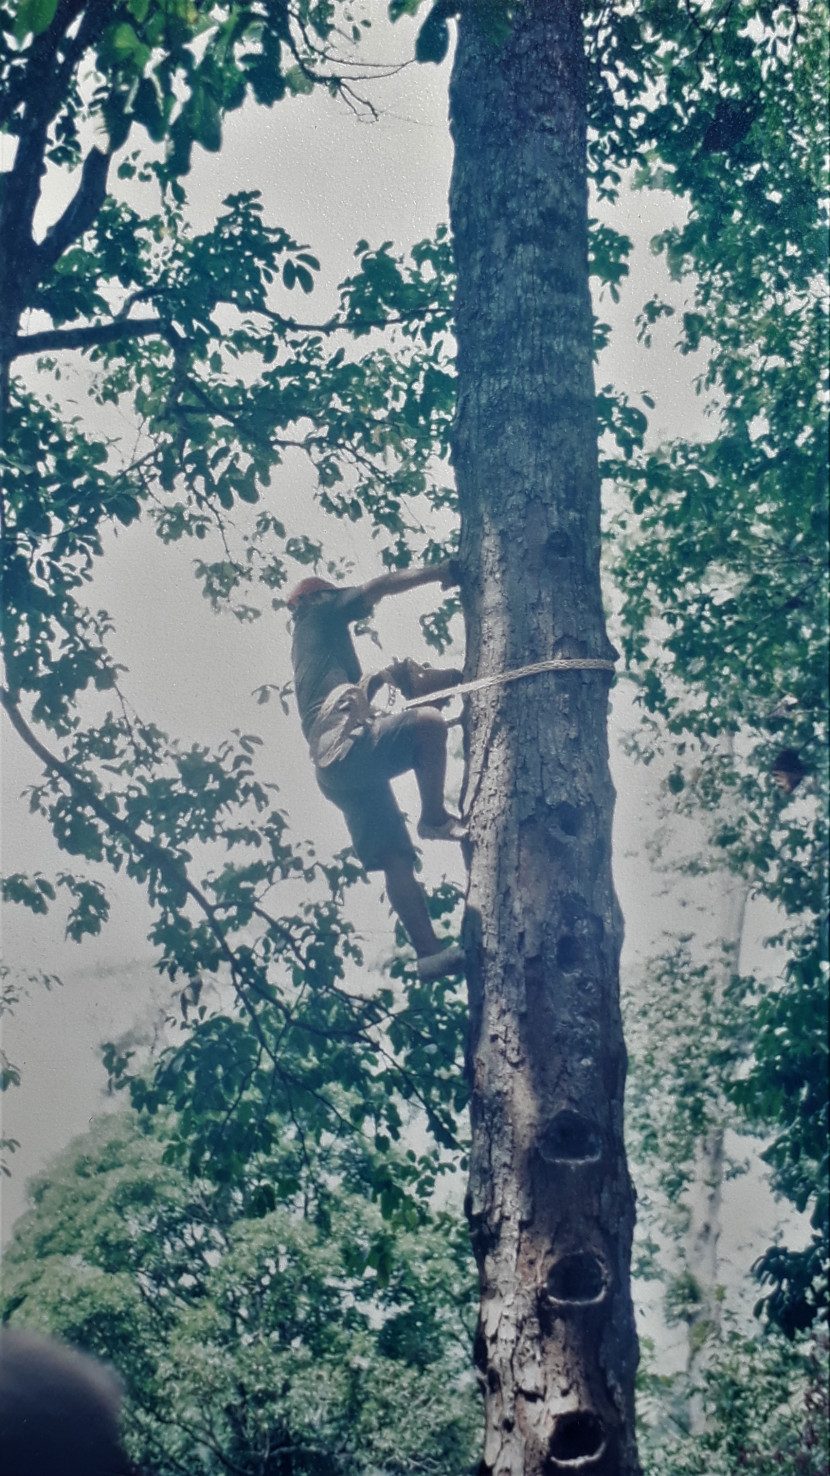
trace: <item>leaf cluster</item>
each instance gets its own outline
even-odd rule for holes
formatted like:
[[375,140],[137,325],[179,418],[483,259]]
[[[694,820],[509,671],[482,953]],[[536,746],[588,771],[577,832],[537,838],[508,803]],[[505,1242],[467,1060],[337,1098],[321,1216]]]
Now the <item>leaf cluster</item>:
[[113,1362],[128,1383],[127,1437],[135,1458],[160,1472],[262,1472],[283,1461],[297,1472],[373,1470],[448,1473],[471,1467],[477,1421],[474,1390],[466,1371],[472,1306],[469,1257],[452,1217],[423,1208],[416,1227],[384,1218],[375,1200],[379,1155],[367,1145],[310,1140],[271,1112],[270,1146],[252,1145],[229,1179],[208,1160],[198,1177],[183,1171],[171,1149],[186,1128],[168,1108],[150,1119],[124,1110],[106,1117],[32,1185],[30,1211],[18,1224],[4,1275],[3,1320],[49,1330]]
[[[315,0],[245,0],[233,5],[192,0],[122,0],[104,5],[92,0],[21,0],[14,13],[5,10],[0,18],[0,65],[4,81],[1,123],[12,135],[25,136],[34,77],[53,95],[52,107],[60,103],[60,118],[46,158],[61,166],[80,159],[85,126],[92,119],[104,126],[109,152],[122,148],[134,127],[142,127],[153,143],[166,145],[165,167],[173,178],[188,171],[194,143],[211,152],[221,148],[223,116],[241,107],[248,96],[268,106],[290,93],[307,93],[319,82],[338,92],[349,87],[335,65],[331,43],[337,27],[336,5]],[[342,70],[353,69],[353,58],[346,57]]]
[[787,1476],[825,1476],[827,1469],[828,1408],[827,1399],[827,1338],[801,1339],[794,1345],[775,1333],[761,1340],[750,1339],[733,1329],[728,1333],[708,1367],[702,1392],[705,1420],[700,1434],[689,1430],[685,1407],[687,1394],[684,1375],[668,1375],[657,1370],[648,1350],[640,1381],[641,1428],[639,1446],[646,1476],[731,1476],[736,1470],[762,1476],[775,1469]]
[[[727,867],[780,910],[779,946],[789,961],[776,982],[756,980],[743,989],[744,1025],[737,1031],[729,1008],[722,1018],[723,1040],[743,1043],[744,1065],[726,1080],[729,1096],[751,1126],[770,1133],[774,1186],[800,1209],[809,1207],[817,1239],[811,1267],[827,1263],[827,1207],[824,1189],[827,1100],[823,1022],[826,1007],[827,579],[827,179],[824,95],[827,77],[827,11],[824,5],[757,4],[687,5],[662,18],[646,124],[654,138],[639,160],[640,187],[669,190],[685,204],[685,223],[659,234],[652,247],[689,289],[690,305],[677,324],[676,351],[703,360],[696,388],[708,403],[712,435],[655,446],[632,442],[628,455],[605,464],[629,502],[614,524],[614,572],[622,592],[621,637],[643,711],[655,719],[636,745],[646,756],[658,746],[671,760],[667,804],[705,819],[713,865]],[[790,1330],[811,1321],[823,1294],[811,1289],[799,1312],[773,1289],[765,1309]],[[797,751],[807,777],[797,794],[780,792],[770,774],[782,745]],[[673,310],[655,297],[641,315],[641,335],[647,343],[675,327]],[[766,1280],[788,1277],[783,1251],[760,1263]],[[789,1269],[803,1289],[807,1284],[795,1254]],[[718,1051],[711,1041],[712,1080],[719,1077]],[[643,8],[646,27],[659,7]]]

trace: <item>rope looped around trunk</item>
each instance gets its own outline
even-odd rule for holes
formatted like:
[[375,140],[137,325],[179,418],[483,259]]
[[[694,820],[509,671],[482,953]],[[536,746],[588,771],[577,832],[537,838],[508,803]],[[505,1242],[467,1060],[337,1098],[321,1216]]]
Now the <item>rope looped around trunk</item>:
[[531,664],[509,671],[477,679],[409,700],[404,705],[405,709],[417,708],[454,696],[459,696],[493,686],[506,684],[537,673],[548,671],[589,670],[615,671],[615,662],[607,659],[586,657],[582,658],[556,658]]

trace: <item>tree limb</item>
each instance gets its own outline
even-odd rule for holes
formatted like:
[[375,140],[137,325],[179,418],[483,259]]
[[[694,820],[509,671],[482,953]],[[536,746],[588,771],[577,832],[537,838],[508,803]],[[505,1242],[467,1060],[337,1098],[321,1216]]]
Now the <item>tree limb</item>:
[[[13,165],[6,177],[4,197],[0,211],[0,238],[8,266],[31,277],[32,259],[28,263],[21,258],[26,251],[37,255],[31,233],[35,210],[40,196],[49,128],[62,99],[68,79],[105,15],[102,4],[90,4],[84,9],[86,0],[61,0],[54,20],[44,33],[36,37],[27,54],[23,94],[26,99]],[[59,58],[59,48],[80,14],[81,20],[76,32],[67,43],[63,57]]]
[[[158,334],[170,338],[170,326],[159,317],[130,319],[120,317],[112,321],[79,327],[44,330],[38,333],[17,336],[12,341],[10,358],[55,351],[92,348],[115,342]],[[384,328],[426,317],[428,308],[414,310],[407,314],[354,323],[347,318],[334,318],[325,323],[303,323],[266,310],[261,310],[262,314],[284,331],[327,335],[339,332],[352,332],[355,326],[377,328]]]
[[107,192],[107,178],[111,155],[93,147],[84,161],[79,186],[71,201],[55,224],[49,228],[42,243],[36,248],[38,270],[40,277],[57,262],[69,246],[89,229],[94,222],[104,202]]
[[238,960],[216,915],[216,909],[186,875],[183,860],[177,853],[143,837],[127,822],[107,806],[90,783],[79,776],[68,763],[51,753],[40,741],[32,730],[9,692],[0,685],[0,703],[17,733],[48,770],[62,779],[82,802],[87,805],[108,829],[121,837],[192,899],[203,914],[225,960],[229,967],[236,992],[247,1008],[259,1042],[269,1059],[277,1066],[275,1056],[266,1039],[256,1012],[248,996],[249,988],[273,1005],[274,1000],[243,980]]
[[167,326],[159,317],[134,319],[122,319],[75,328],[45,330],[38,333],[17,336],[12,342],[11,358],[57,350],[96,347],[123,340],[166,334]]
[[353,333],[358,330],[384,329],[391,326],[401,325],[427,318],[430,312],[435,310],[435,304],[428,301],[421,306],[404,311],[371,318],[367,316],[334,315],[323,323],[302,322],[266,308],[255,310],[286,332],[304,332],[322,335],[329,335],[339,332]]

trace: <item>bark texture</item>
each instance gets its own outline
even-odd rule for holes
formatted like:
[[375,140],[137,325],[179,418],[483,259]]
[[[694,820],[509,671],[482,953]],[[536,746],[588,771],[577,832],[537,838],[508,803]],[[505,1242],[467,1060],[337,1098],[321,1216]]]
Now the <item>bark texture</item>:
[[[633,1384],[638,1353],[628,1283],[634,1200],[625,1163],[622,1123],[625,1058],[619,1010],[618,965],[622,926],[611,875],[612,790],[607,751],[608,675],[597,670],[540,675],[472,696],[468,707],[466,808],[470,811],[470,879],[466,920],[471,1016],[469,1051],[473,1140],[467,1212],[482,1285],[476,1356],[485,1396],[486,1440],[481,1476],[554,1476],[557,1472],[634,1476]],[[524,0],[499,32],[497,4],[463,6],[451,90],[451,122],[456,150],[450,200],[458,275],[457,321],[459,392],[454,451],[462,518],[461,556],[470,678],[553,657],[609,657],[599,582],[600,518],[587,244],[585,70],[578,0]]]

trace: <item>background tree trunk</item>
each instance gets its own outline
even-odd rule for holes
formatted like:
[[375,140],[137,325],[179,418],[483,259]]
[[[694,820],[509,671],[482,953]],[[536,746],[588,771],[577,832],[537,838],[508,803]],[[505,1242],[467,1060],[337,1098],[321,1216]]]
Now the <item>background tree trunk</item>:
[[[703,1393],[704,1377],[721,1334],[722,1316],[719,1246],[722,1227],[723,1191],[725,1175],[725,1132],[730,1119],[730,1108],[722,1084],[716,1087],[716,1097],[706,1126],[696,1145],[694,1172],[688,1195],[689,1225],[685,1240],[686,1270],[696,1297],[688,1327],[688,1348],[686,1369],[689,1383],[688,1422],[690,1433],[697,1436],[704,1434],[708,1418]],[[750,893],[749,881],[745,876],[728,871],[718,872],[721,951],[715,974],[712,1010],[715,1019],[723,1019],[725,998],[733,976],[740,972],[740,960]],[[731,762],[734,758],[734,736],[728,732],[723,739],[723,752]],[[733,794],[721,806],[721,812],[738,810],[741,801]]]
[[[632,1422],[637,1346],[628,1284],[634,1201],[625,1163],[622,1120],[625,1059],[618,1002],[618,965],[622,925],[610,875],[613,792],[607,757],[607,674],[595,670],[541,675],[473,696],[469,709],[466,805],[470,812],[470,880],[465,928],[470,962],[472,1149],[468,1212],[482,1289],[476,1359],[485,1389],[486,1439],[483,1474],[537,1476],[572,1470],[628,1476],[639,1471]],[[454,451],[461,505],[468,676],[480,676],[556,656],[613,656],[605,630],[599,581],[600,513],[587,246],[585,65],[577,0],[525,0],[499,35],[495,6],[463,8],[451,89],[451,124],[457,149],[450,197],[458,277],[457,317],[459,396]]]

